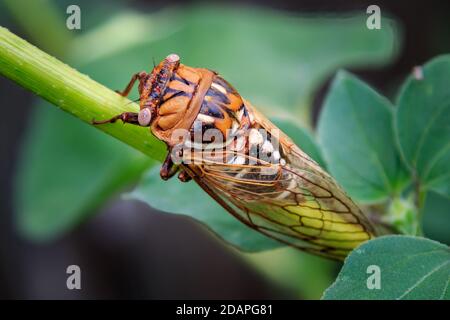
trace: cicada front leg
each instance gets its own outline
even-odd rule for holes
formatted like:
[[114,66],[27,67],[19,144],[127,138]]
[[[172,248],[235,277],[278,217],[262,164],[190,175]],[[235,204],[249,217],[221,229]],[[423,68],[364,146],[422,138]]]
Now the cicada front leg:
[[[125,112],[109,119],[100,121],[92,120],[92,124],[96,125],[100,124],[113,123],[120,119],[124,123],[128,123],[146,127],[149,126],[152,118],[152,111],[148,108],[142,108],[139,113],[131,112]],[[149,75],[145,71],[141,71],[141,72],[134,74],[126,87],[123,91],[115,91],[123,97],[127,97],[135,84],[138,79],[140,84],[139,88],[139,92],[141,95],[141,89],[142,85],[147,79]]]
[[117,120],[121,120],[125,123],[129,123],[139,125],[138,117],[139,115],[138,113],[130,112],[125,112],[123,113],[106,120],[97,121],[93,119],[92,124],[96,125],[116,122]]
[[142,108],[139,113],[131,112],[125,112],[106,120],[97,121],[94,119],[92,120],[92,124],[96,125],[116,122],[118,120],[122,120],[123,123],[128,123],[145,127],[147,127],[150,125],[152,117],[152,111],[148,108]]

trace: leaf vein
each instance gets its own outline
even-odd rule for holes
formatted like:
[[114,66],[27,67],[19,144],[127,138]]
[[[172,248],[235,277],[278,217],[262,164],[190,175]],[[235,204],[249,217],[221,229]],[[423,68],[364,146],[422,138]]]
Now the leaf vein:
[[450,263],[450,261],[445,261],[445,262],[439,265],[433,269],[428,273],[421,278],[412,286],[405,291],[402,295],[397,298],[396,299],[396,300],[400,300],[402,299],[422,283],[429,277],[440,269],[446,265]]

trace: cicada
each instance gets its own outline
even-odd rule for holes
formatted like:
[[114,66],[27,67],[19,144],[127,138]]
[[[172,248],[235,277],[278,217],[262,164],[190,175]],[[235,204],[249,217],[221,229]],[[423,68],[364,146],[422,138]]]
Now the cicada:
[[139,82],[140,112],[126,112],[104,121],[94,121],[95,124],[111,123],[117,120],[132,124],[150,128],[151,133],[167,145],[168,154],[160,170],[161,179],[167,180],[177,174],[182,183],[193,180],[216,201],[241,222],[269,237],[296,248],[334,259],[343,259],[354,247],[380,234],[374,225],[331,176],[326,172],[298,146],[237,92],[230,84],[217,73],[208,69],[191,67],[181,64],[179,55],[171,54],[153,68],[152,73],[142,72],[135,74],[121,95],[127,96],[136,82]]

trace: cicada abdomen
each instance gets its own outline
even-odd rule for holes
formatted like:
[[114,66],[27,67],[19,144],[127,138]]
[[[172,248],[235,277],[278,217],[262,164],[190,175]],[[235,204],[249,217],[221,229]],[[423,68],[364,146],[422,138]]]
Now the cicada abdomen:
[[238,93],[229,83],[216,73],[207,69],[193,68],[181,64],[178,56],[170,55],[149,73],[141,72],[135,76],[122,94],[127,95],[135,81],[139,79],[140,104],[141,110],[138,114],[127,112],[108,121],[113,122],[118,119],[143,126],[150,126],[153,134],[168,145],[169,153],[161,169],[161,177],[166,180],[178,172],[181,181],[195,180],[208,194],[239,220],[263,234],[299,249],[336,259],[343,259],[355,246],[379,234],[369,220],[330,175],[326,172]]

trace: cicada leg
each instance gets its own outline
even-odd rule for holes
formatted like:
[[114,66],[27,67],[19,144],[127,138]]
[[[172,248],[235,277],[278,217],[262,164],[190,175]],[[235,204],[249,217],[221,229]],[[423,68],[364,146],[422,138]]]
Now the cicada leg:
[[[151,112],[149,109],[142,110],[138,113],[130,112],[125,112],[109,119],[100,121],[92,120],[92,124],[97,125],[99,124],[112,123],[116,122],[117,120],[121,120],[125,123],[128,123],[143,126],[149,126],[152,117]],[[145,71],[141,71],[141,72],[134,74],[125,89],[121,91],[116,90],[117,93],[124,97],[127,97],[138,79],[141,84],[147,79],[148,75]],[[139,92],[141,92],[141,85],[139,88]]]
[[123,91],[116,90],[116,94],[117,93],[124,97],[127,97],[132,89],[137,80],[138,80],[141,82],[145,80],[145,77],[146,79],[148,75],[149,74],[144,71],[141,71],[141,72],[134,74],[130,80],[130,81]]
[[139,125],[138,117],[139,113],[129,112],[125,112],[123,113],[106,120],[96,121],[97,120],[92,120],[92,124],[96,125],[116,122],[117,120],[121,120],[125,123],[129,123]]
[[170,149],[161,167],[160,171],[160,175],[163,180],[167,180],[174,176],[180,167],[174,163],[172,159],[172,156],[171,151]]
[[193,179],[192,178],[189,174],[188,174],[186,170],[183,170],[179,173],[178,178],[181,182],[187,182]]

